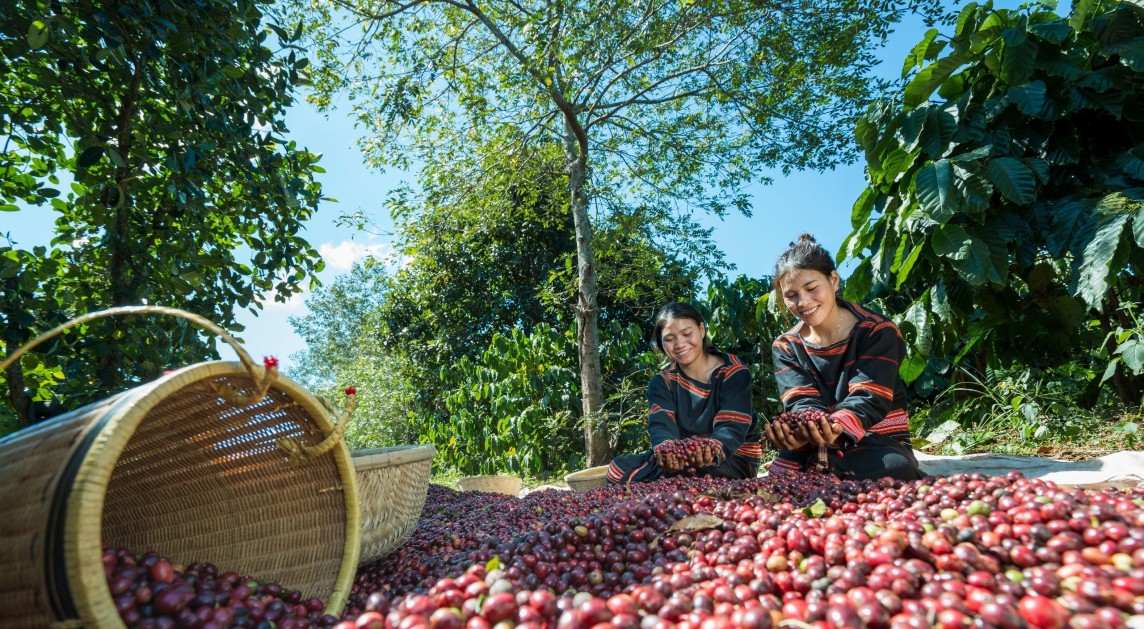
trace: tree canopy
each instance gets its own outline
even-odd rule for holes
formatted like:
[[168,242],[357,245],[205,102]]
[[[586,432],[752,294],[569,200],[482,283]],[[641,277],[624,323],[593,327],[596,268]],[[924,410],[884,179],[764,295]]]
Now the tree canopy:
[[[0,209],[58,213],[52,253],[34,252],[33,258],[50,258],[50,264],[27,264],[27,253],[12,246],[3,250],[3,279],[7,281],[0,303],[9,351],[35,331],[67,317],[109,307],[147,302],[184,308],[234,330],[236,308],[257,308],[270,295],[285,300],[323,267],[319,255],[298,233],[320,202],[319,157],[287,140],[284,116],[308,64],[295,43],[300,33],[272,21],[259,0],[127,0],[114,3],[5,2],[0,8],[0,124],[5,144],[0,156]],[[70,335],[50,359],[31,355],[23,363],[34,370],[41,360],[59,361],[65,378],[59,388],[73,404],[81,404],[158,374],[167,367],[214,356],[213,343],[177,322],[126,318],[94,324],[82,334]],[[11,405],[24,414],[29,399],[20,386],[23,366],[15,364],[7,373]],[[38,398],[45,394],[40,382],[23,383]]]
[[[347,93],[367,136],[362,145],[377,165],[418,165],[452,173],[459,190],[487,174],[512,172],[513,160],[538,145],[558,147],[563,154],[566,195],[576,246],[578,340],[583,408],[589,417],[603,406],[603,388],[599,353],[597,263],[590,206],[598,212],[636,198],[650,206],[749,211],[743,187],[765,168],[827,167],[848,155],[849,125],[874,87],[867,72],[874,62],[872,51],[906,7],[894,1],[760,3],[735,0],[688,2],[641,0],[602,3],[562,0],[476,2],[472,0],[336,0],[298,6],[320,48],[317,103],[327,106],[337,93]],[[611,458],[604,436],[589,431],[585,436],[592,465]],[[461,169],[463,155],[492,147],[506,160],[481,160],[479,170]]]

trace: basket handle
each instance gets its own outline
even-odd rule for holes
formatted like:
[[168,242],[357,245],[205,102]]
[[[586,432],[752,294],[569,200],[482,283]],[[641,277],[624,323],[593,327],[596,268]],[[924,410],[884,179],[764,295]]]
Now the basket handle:
[[222,328],[204,317],[181,309],[151,305],[117,307],[89,313],[71,320],[43,333],[10,354],[0,364],[1,372],[29,351],[41,343],[58,335],[69,328],[97,319],[120,315],[135,314],[148,314],[169,315],[185,319],[218,336],[234,349],[244,367],[257,386],[255,394],[251,396],[241,394],[227,387],[221,386],[216,388],[216,392],[230,402],[245,405],[253,404],[263,398],[276,376],[278,370],[274,367],[266,368],[260,379],[256,371],[256,365],[242,346]]

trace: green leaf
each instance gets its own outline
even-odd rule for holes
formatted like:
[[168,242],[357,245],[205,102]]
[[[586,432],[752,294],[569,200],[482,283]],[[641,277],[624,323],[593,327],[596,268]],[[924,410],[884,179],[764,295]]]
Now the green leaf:
[[18,211],[21,209],[17,205],[9,203],[2,203],[0,206],[0,211],[7,212],[14,211]]
[[1036,182],[1034,174],[1029,168],[1018,159],[1010,157],[999,157],[990,162],[987,171],[990,179],[1005,198],[1020,205],[1029,205],[1036,199]]
[[243,77],[245,73],[244,69],[239,67],[232,66],[228,66],[223,68],[223,73],[229,77],[237,79]]
[[1017,86],[1011,87],[1008,92],[1009,99],[1023,113],[1031,117],[1039,117],[1045,106],[1046,84],[1042,81],[1036,80]]
[[1031,38],[1016,46],[1006,45],[1003,51],[1000,76],[1003,80],[1011,85],[1018,85],[1027,82],[1032,76],[1039,48],[1038,42]]
[[967,232],[964,227],[956,224],[946,224],[935,231],[930,241],[936,253],[950,259],[952,265],[966,281],[975,286],[979,286],[989,282],[1000,283],[1001,278],[993,264],[991,250],[985,242]]
[[964,201],[966,211],[977,213],[982,212],[990,207],[994,187],[992,183],[984,176],[977,172],[977,168],[971,169],[954,163],[954,185]]
[[900,290],[902,285],[909,277],[909,275],[924,248],[921,244],[913,246],[910,252],[900,264],[895,273],[897,279],[895,288]]
[[1115,354],[1120,355],[1126,366],[1131,369],[1134,375],[1139,375],[1144,368],[1144,343],[1136,339],[1132,339],[1120,345],[1115,349]]
[[872,284],[872,266],[871,262],[868,258],[861,261],[855,269],[847,279],[844,289],[844,298],[850,301],[861,301],[869,294]]
[[34,20],[29,27],[27,35],[28,46],[32,50],[36,50],[44,46],[48,41],[50,34],[50,28],[46,22],[39,20]]
[[954,135],[957,130],[957,121],[949,112],[931,107],[927,112],[924,126],[918,140],[921,147],[931,158],[938,158],[945,154]]
[[1028,31],[1040,39],[1053,44],[1060,44],[1074,31],[1067,21],[1063,20],[1029,25]]
[[107,146],[106,149],[109,157],[114,165],[121,168],[125,168],[127,165],[126,161],[121,153],[114,146]]
[[1093,9],[1099,4],[1097,0],[1076,0],[1074,3],[1073,11],[1069,18],[1069,24],[1072,30],[1079,33],[1082,29],[1085,23],[1091,16]]
[[1135,240],[1138,246],[1144,248],[1144,207],[1135,216],[1133,219],[1133,232]]
[[942,159],[920,168],[914,180],[914,192],[922,206],[937,222],[942,223],[946,222],[957,212],[959,205],[959,198],[955,190],[952,163],[946,159]]
[[827,506],[822,498],[818,498],[813,504],[802,509],[802,512],[807,516],[813,518],[820,518],[826,513]]
[[104,152],[104,147],[100,145],[95,145],[84,149],[77,159],[77,166],[80,168],[88,168],[98,163]]
[[905,58],[902,70],[901,77],[906,78],[913,69],[920,66],[924,61],[926,53],[930,45],[938,35],[939,31],[934,28],[930,28],[925,34],[922,40],[912,48]]
[[1142,36],[1107,47],[1106,50],[1110,53],[1118,55],[1123,59],[1127,61],[1132,70],[1139,72],[1144,71],[1144,36]]
[[1109,362],[1103,374],[1100,382],[1102,384],[1114,376],[1117,369],[1117,365],[1122,361],[1118,358],[1115,358]]
[[867,187],[863,191],[852,207],[851,220],[852,227],[857,228],[858,226],[866,224],[871,214],[873,206],[875,192],[873,188]]
[[1080,298],[1091,308],[1099,309],[1105,298],[1108,282],[1109,264],[1115,253],[1128,217],[1124,215],[1105,215],[1098,220],[1095,236],[1085,249],[1081,260],[1077,284],[1076,296]]
[[956,51],[949,56],[936,61],[919,72],[906,86],[903,93],[905,106],[915,107],[926,102],[934,91],[955,71],[966,63],[967,59],[961,51]]
[[901,324],[908,324],[914,330],[914,337],[912,347],[922,355],[927,357],[931,354],[933,339],[933,334],[929,320],[928,290],[922,298],[914,301],[902,316]]
[[1144,146],[1139,145],[1119,155],[1116,161],[1117,165],[1127,174],[1137,179],[1144,180]]

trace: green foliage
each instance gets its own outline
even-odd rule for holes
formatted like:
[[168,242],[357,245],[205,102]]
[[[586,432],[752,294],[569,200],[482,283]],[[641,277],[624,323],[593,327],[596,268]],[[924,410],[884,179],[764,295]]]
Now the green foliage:
[[[124,0],[110,14],[100,4],[35,1],[3,4],[0,8],[0,75],[0,125],[6,141],[0,157],[0,209],[59,213],[51,257],[54,273],[22,266],[15,291],[5,288],[3,312],[24,306],[39,323],[119,305],[158,303],[195,312],[235,330],[235,308],[259,308],[269,292],[282,301],[301,289],[323,265],[316,251],[298,235],[320,198],[318,157],[285,139],[283,115],[308,64],[296,46],[297,37],[264,15],[260,0]],[[53,390],[69,406],[77,406],[157,375],[166,367],[214,357],[213,341],[180,322],[137,318],[120,318],[92,325],[60,340],[65,380]],[[35,328],[22,319],[5,319],[5,327],[29,334]]]
[[385,325],[379,311],[386,298],[389,278],[384,266],[379,261],[371,259],[354,265],[350,272],[315,290],[306,300],[307,315],[290,317],[290,323],[306,343],[306,349],[291,356],[293,364],[286,373],[316,394],[331,400],[341,400],[346,386],[357,388],[357,408],[345,434],[346,442],[354,449],[402,445],[414,442],[417,436],[412,432],[413,417],[420,393],[414,385],[416,370],[412,369],[406,354],[387,351],[384,345]]
[[1082,401],[1094,375],[1092,370],[1080,368],[1075,364],[1067,364],[1058,368],[1044,371],[1022,367],[1006,370],[989,369],[982,375],[964,367],[958,369],[956,382],[938,394],[932,406],[923,408],[911,418],[915,447],[953,454],[987,451],[1019,453],[1037,449],[1055,441],[1078,442],[1086,432],[1103,422],[1105,415],[1114,411],[1108,403],[1083,406]]
[[[874,104],[856,126],[856,138],[866,157],[869,185],[852,208],[853,230],[838,255],[860,261],[846,291],[849,298],[880,300],[896,317],[910,347],[902,372],[918,393],[928,397],[956,380],[954,365],[970,360],[977,371],[1012,365],[1057,366],[1073,360],[1079,352],[1098,352],[1102,336],[1112,332],[1120,304],[1141,301],[1140,277],[1144,269],[1144,160],[1144,88],[1137,42],[1144,34],[1141,13],[1127,3],[1078,3],[1078,13],[1066,19],[1037,4],[1015,10],[993,10],[991,3],[967,5],[958,17],[954,34],[943,38],[932,30],[905,60],[903,92],[895,99]],[[1121,400],[1139,402],[1140,378],[1120,370],[1114,377]]]
[[[1134,376],[1138,376],[1144,373],[1144,328],[1137,311],[1138,305],[1132,304],[1125,304],[1117,314],[1119,323],[1107,336],[1104,347],[1111,348],[1114,342],[1115,346],[1111,351],[1107,366],[1100,382],[1105,382],[1116,375],[1118,369],[1121,365]],[[1144,404],[1144,400],[1139,400],[1139,404]]]

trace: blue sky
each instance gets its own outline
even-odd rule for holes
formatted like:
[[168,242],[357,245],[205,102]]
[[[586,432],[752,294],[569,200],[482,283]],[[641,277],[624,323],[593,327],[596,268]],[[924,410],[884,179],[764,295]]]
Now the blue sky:
[[[752,187],[753,216],[699,217],[704,224],[714,227],[714,240],[741,274],[756,277],[768,275],[778,254],[802,231],[812,231],[820,242],[834,253],[850,230],[849,218],[851,206],[866,184],[861,163],[823,172],[772,173],[773,185]],[[355,144],[358,133],[346,107],[324,116],[304,102],[290,110],[287,119],[291,139],[321,155],[326,173],[320,177],[325,195],[339,200],[337,204],[323,204],[306,228],[305,237],[322,253],[327,265],[320,278],[326,282],[347,271],[354,261],[369,255],[385,255],[391,251],[387,236],[372,235],[334,224],[338,216],[362,210],[384,228],[392,224],[382,206],[387,193],[414,176],[399,172],[378,173],[365,166]],[[240,335],[252,356],[276,355],[288,371],[290,355],[305,347],[288,322],[288,316],[305,314],[304,298],[297,297],[284,304],[268,301],[258,316],[244,312],[239,319],[248,328]],[[8,233],[19,248],[26,248],[50,242],[55,215],[50,209],[37,208],[2,214],[0,233]],[[907,18],[896,30],[879,56],[883,62],[877,73],[888,78],[898,78],[905,54],[920,40],[926,30],[919,20]],[[233,351],[222,345],[223,359],[234,359]],[[997,2],[998,6],[1016,7],[1016,2]]]

